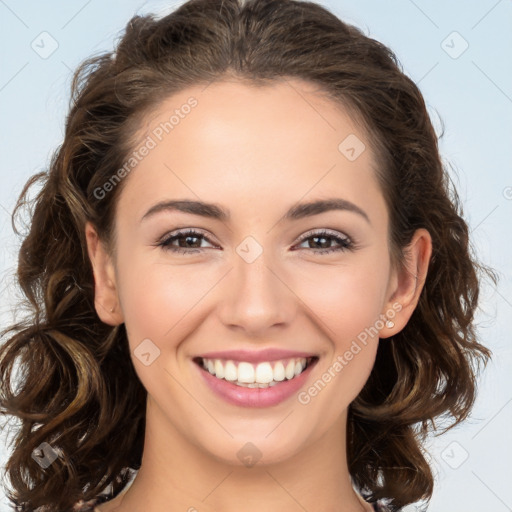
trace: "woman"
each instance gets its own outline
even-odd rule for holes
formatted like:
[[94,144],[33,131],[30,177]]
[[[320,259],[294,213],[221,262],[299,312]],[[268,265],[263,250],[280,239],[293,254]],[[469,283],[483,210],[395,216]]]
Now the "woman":
[[[491,352],[477,340],[472,322],[478,299],[480,265],[471,256],[467,227],[439,156],[436,136],[419,89],[401,70],[392,51],[313,3],[288,0],[191,0],[163,19],[134,16],[116,50],[87,60],[75,74],[64,142],[52,160],[49,172],[34,176],[23,189],[15,213],[31,185],[43,178],[28,234],[20,251],[19,282],[34,312],[33,317],[4,331],[13,333],[0,349],[2,410],[23,420],[7,470],[13,489],[11,499],[21,510],[127,512],[135,510],[243,511],[393,511],[433,495],[433,478],[421,444],[439,415],[451,414],[456,425],[467,417],[475,400],[475,363],[487,361]],[[13,392],[14,361],[20,359],[23,381]]]

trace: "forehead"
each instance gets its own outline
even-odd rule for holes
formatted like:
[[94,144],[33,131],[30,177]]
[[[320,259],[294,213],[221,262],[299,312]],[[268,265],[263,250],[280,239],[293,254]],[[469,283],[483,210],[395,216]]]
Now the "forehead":
[[295,80],[282,80],[271,85],[257,86],[237,81],[225,81],[188,88],[165,99],[146,116],[137,133],[138,142],[134,149],[147,148],[128,176],[123,194],[134,209],[160,198],[184,196],[225,203],[227,194],[229,202],[247,205],[267,201],[289,203],[313,197],[339,195],[351,200],[364,202],[379,192],[376,176],[376,161],[366,133],[340,104],[326,97],[314,83]]

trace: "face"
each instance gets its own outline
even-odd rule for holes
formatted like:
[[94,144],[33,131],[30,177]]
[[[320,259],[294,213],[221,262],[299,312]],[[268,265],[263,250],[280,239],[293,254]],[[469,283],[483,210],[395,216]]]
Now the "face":
[[[153,409],[180,437],[216,459],[240,465],[239,448],[250,440],[258,449],[263,462],[271,463],[293,456],[339,426],[351,401],[359,394],[371,371],[380,337],[385,338],[401,329],[409,317],[404,304],[414,295],[391,266],[387,207],[376,177],[377,161],[366,135],[339,106],[315,92],[313,85],[297,80],[259,88],[235,82],[220,82],[186,90],[165,100],[140,129],[139,161],[125,178],[116,211],[116,258],[101,258],[89,250],[95,266],[97,311],[105,322],[126,324],[133,363]],[[203,355],[234,350],[247,351],[219,358],[226,375],[228,358],[250,362],[251,355],[270,363],[276,384],[264,389],[243,387],[211,375],[199,364]],[[285,369],[295,354],[313,356],[304,372],[292,379],[278,380],[277,359]],[[196,207],[165,207],[165,203],[177,201],[204,202],[216,208]],[[338,201],[337,208],[302,208],[298,206],[326,200]],[[268,374],[268,365],[249,364],[259,376]],[[267,349],[279,349],[288,353],[260,354]],[[393,319],[393,328],[384,326],[383,316]],[[242,380],[239,361],[234,362],[237,378]],[[113,305],[114,314],[105,313]]]

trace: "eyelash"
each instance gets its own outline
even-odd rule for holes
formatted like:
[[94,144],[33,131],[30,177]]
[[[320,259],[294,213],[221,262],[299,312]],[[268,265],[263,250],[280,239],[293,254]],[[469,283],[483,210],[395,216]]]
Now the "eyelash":
[[[308,234],[299,240],[299,245],[308,240],[314,238],[325,238],[334,240],[340,244],[338,247],[315,250],[312,251],[322,255],[333,252],[339,252],[348,250],[352,252],[355,248],[355,245],[350,238],[337,236],[325,230],[321,230],[321,231]],[[203,248],[185,248],[175,247],[170,245],[173,241],[191,236],[195,238],[200,238],[212,243],[206,236],[199,232],[192,229],[181,231],[159,242],[157,245],[167,251],[171,251],[176,253],[187,254],[201,252]]]

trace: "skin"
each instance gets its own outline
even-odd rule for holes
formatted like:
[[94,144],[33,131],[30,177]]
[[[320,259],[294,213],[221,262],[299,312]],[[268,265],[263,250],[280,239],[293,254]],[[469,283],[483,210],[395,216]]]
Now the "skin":
[[[345,451],[347,408],[365,384],[374,363],[378,342],[402,330],[413,312],[424,282],[431,253],[431,238],[426,230],[417,230],[408,249],[407,269],[395,269],[389,256],[387,208],[375,174],[377,160],[364,131],[338,106],[315,91],[315,85],[295,79],[259,88],[232,80],[191,88],[164,100],[139,131],[142,139],[193,95],[199,103],[128,175],[116,209],[116,256],[109,255],[90,223],[86,227],[86,240],[94,271],[97,314],[107,325],[126,324],[133,364],[148,393],[146,432],[142,466],[128,492],[98,507],[101,512],[142,510],[153,512],[164,510],[243,512],[355,511],[372,510],[352,489]],[[383,327],[306,406],[298,402],[296,395],[275,406],[264,408],[239,407],[223,401],[205,385],[192,358],[209,350],[282,348],[307,351],[321,356],[303,390],[312,385],[351,345],[359,333],[393,310],[393,304],[402,306],[393,319],[394,327]],[[154,203],[172,198],[214,202],[229,210],[232,218],[226,222],[177,211],[163,211],[140,222],[141,218]],[[329,197],[343,198],[361,208],[369,218],[347,210],[333,210],[297,220],[281,219],[287,209],[297,203]],[[195,228],[207,237],[173,241],[173,246],[189,247],[189,254],[174,253],[157,246],[158,240],[180,228]],[[301,240],[301,236],[324,228],[355,243],[354,249],[320,254],[321,247],[339,247],[333,238]],[[352,162],[337,147],[349,134],[355,134],[367,148]],[[250,264],[235,251],[247,236],[252,236],[264,252]],[[132,352],[148,337],[161,354],[147,367]],[[261,451],[261,459],[252,467],[245,467],[236,453],[249,441]]]

